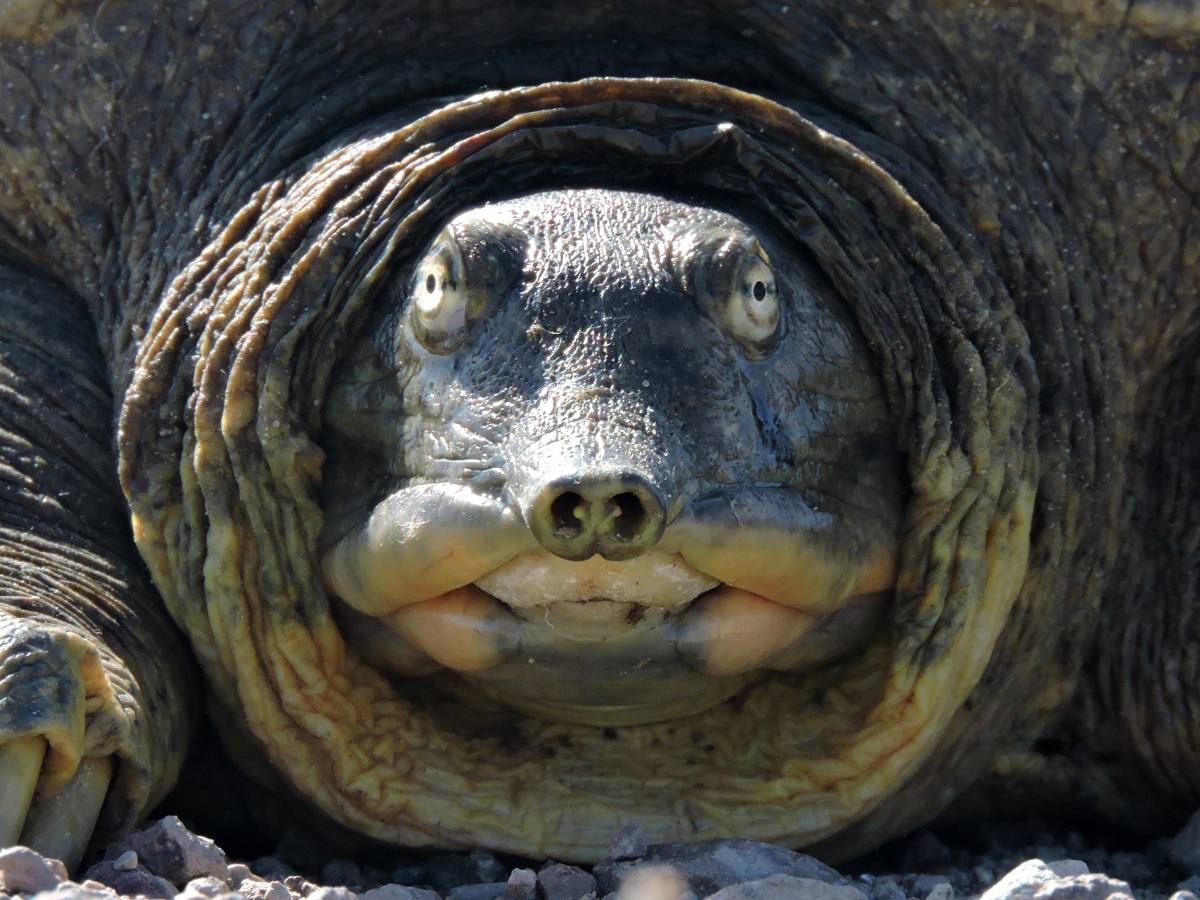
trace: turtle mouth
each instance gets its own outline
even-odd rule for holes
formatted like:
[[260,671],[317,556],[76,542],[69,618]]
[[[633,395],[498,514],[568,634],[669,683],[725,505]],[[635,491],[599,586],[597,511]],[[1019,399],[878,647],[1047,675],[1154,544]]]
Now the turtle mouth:
[[868,646],[883,629],[892,592],[884,586],[840,600],[833,609],[805,603],[795,595],[776,600],[739,587],[698,568],[678,552],[659,549],[619,563],[597,557],[575,563],[538,551],[523,553],[466,584],[372,617],[342,605],[342,634],[371,661],[400,676],[438,678],[443,688],[470,701],[491,700],[536,719],[603,726],[648,724],[702,712],[773,672],[805,674],[846,658]]

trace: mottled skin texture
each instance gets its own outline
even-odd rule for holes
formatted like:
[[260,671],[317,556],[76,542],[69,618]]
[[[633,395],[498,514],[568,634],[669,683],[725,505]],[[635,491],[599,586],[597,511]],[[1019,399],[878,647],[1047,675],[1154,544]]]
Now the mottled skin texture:
[[[327,381],[385,284],[455,212],[514,192],[577,185],[737,195],[809,252],[855,318],[896,419],[911,483],[891,639],[846,670],[880,677],[747,694],[756,742],[719,750],[755,769],[746,798],[730,788],[645,811],[656,839],[740,832],[849,854],[930,819],[959,796],[963,813],[1015,800],[1097,812],[1144,831],[1169,829],[1200,802],[1195,603],[1200,510],[1195,480],[1200,262],[1198,20],[1194,4],[991,3],[615,4],[573,11],[536,4],[151,4],[17,3],[0,24],[0,545],[2,728],[48,736],[43,795],[67,779],[81,754],[120,758],[102,827],[126,828],[174,781],[197,707],[161,602],[186,633],[214,693],[255,733],[286,782],[347,825],[401,843],[472,844],[586,859],[603,852],[610,824],[641,815],[617,775],[658,798],[694,763],[665,727],[619,736],[646,752],[636,774],[606,769],[604,736],[527,726],[496,742],[402,702],[339,641],[318,571],[323,412]],[[718,89],[628,81],[549,87],[450,106],[449,97],[595,76],[700,78],[775,99],[780,107]],[[742,720],[728,707],[691,732],[721,744]],[[810,746],[793,751],[794,722],[819,722]],[[487,776],[456,774],[459,754]],[[598,823],[593,830],[562,815],[567,807]],[[418,749],[452,765],[435,773]]]

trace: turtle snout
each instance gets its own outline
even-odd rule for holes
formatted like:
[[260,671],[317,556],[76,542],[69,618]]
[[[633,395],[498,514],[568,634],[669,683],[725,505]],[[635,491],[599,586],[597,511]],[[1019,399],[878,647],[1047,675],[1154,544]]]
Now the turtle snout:
[[662,536],[666,521],[666,505],[661,495],[649,481],[634,473],[619,472],[555,478],[537,490],[524,514],[527,523],[537,540],[551,553],[568,560],[581,561],[598,554],[609,560],[622,560],[636,557],[650,550]]

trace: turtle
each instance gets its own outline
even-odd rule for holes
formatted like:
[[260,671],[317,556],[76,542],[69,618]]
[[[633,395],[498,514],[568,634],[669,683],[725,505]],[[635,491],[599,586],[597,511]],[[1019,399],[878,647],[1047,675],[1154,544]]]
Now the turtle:
[[752,837],[842,860],[933,820],[1039,808],[1163,834],[1200,803],[1196,734],[1200,305],[1200,7],[1186,0],[989,0],[741,0],[691,3],[336,0],[19,0],[0,9],[0,776],[0,834],[77,862],[90,839],[132,828],[177,781],[199,720],[210,717],[238,765],[309,815],[385,843],[596,861],[620,827],[636,823],[653,842]]

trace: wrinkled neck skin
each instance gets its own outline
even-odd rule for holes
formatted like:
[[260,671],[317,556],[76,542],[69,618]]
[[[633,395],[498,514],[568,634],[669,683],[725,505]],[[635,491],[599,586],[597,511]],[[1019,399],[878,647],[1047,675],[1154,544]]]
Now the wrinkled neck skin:
[[[331,386],[325,407],[325,574],[332,593],[348,604],[346,630],[369,657],[403,675],[447,668],[494,686],[500,700],[532,715],[599,725],[651,722],[709,708],[767,670],[807,672],[866,647],[880,629],[894,575],[904,485],[896,429],[865,347],[829,284],[792,244],[719,211],[642,194],[594,190],[547,192],[466,212],[456,217],[414,266],[399,273]],[[374,617],[391,627],[394,645],[386,645]]]

